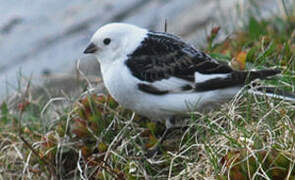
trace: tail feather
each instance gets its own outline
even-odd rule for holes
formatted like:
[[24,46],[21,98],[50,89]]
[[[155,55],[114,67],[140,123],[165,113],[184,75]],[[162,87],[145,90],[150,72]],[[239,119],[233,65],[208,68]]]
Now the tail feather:
[[295,102],[295,93],[290,92],[279,89],[275,87],[256,87],[258,88],[248,90],[249,93],[257,95],[264,95],[270,97],[284,100],[291,101]]
[[247,84],[245,83],[250,82],[256,79],[264,79],[268,77],[273,76],[280,73],[281,71],[278,69],[267,69],[263,70],[253,71],[237,72],[237,76],[236,78],[240,80],[243,84]]
[[234,71],[229,74],[225,77],[216,77],[216,75],[212,75],[212,78],[205,81],[195,83],[195,90],[198,91],[206,91],[220,89],[231,87],[240,86],[242,86],[256,79],[264,79],[270,76],[273,76],[280,73],[280,70],[276,69],[264,69],[266,70],[252,71]]

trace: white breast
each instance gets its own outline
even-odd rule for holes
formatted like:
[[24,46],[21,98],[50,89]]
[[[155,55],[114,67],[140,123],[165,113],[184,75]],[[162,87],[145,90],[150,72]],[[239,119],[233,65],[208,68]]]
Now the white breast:
[[102,64],[101,66],[103,77],[104,83],[107,89],[112,96],[118,103],[127,108],[132,109],[132,108],[137,102],[136,98],[138,97],[137,86],[137,80],[130,74],[128,69],[127,68],[123,63],[123,61],[117,60],[111,65],[108,65],[107,67]]

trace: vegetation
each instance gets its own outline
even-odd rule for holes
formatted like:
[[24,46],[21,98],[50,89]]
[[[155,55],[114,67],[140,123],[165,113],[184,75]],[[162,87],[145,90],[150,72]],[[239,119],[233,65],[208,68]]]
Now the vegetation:
[[[151,158],[146,158],[147,150],[156,144],[164,129],[163,125],[154,123],[119,106],[110,96],[102,94],[98,95],[84,94],[75,99],[63,98],[51,99],[48,103],[41,97],[35,97],[28,82],[25,90],[14,97],[10,97],[1,104],[0,117],[0,179],[72,179],[142,179],[146,178],[163,179],[171,178],[180,179],[217,179],[221,180],[230,179],[295,179],[295,103],[242,92],[231,101],[220,107],[216,111],[202,114],[197,112],[192,114],[188,122],[188,129],[173,131],[161,145],[161,154]],[[285,18],[279,17],[263,20],[250,16],[244,28],[219,43],[214,43],[220,28],[213,28],[208,38],[208,47],[203,50],[218,59],[230,62],[233,67],[243,70],[252,68],[279,67],[282,71],[282,75],[273,80],[257,82],[266,85],[270,85],[295,92],[295,14],[289,13]]]

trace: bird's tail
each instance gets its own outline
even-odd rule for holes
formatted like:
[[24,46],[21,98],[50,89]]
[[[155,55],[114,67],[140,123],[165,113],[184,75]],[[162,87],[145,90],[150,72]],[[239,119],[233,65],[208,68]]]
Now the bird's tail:
[[295,102],[295,93],[290,92],[279,89],[275,87],[256,87],[248,90],[249,93],[256,95],[265,96],[279,99],[289,101]]
[[205,81],[200,82],[196,82],[195,86],[195,90],[198,91],[206,91],[219,89],[237,86],[242,86],[247,84],[256,79],[265,79],[271,76],[273,76],[280,73],[280,70],[276,69],[264,69],[266,70],[248,71],[234,71],[224,78],[220,78],[213,75],[212,74],[212,78]]
[[256,79],[264,79],[268,77],[273,76],[280,73],[281,71],[278,69],[264,69],[266,70],[250,71],[246,71],[237,73],[239,74],[237,75],[240,76],[238,79],[243,80],[241,81],[245,83],[250,82]]

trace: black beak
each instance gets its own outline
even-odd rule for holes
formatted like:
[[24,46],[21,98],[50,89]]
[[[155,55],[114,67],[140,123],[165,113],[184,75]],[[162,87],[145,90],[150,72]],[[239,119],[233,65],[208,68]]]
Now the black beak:
[[84,51],[83,53],[85,54],[89,54],[94,53],[98,50],[98,48],[94,43],[90,43]]

